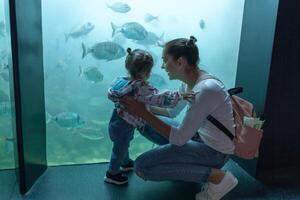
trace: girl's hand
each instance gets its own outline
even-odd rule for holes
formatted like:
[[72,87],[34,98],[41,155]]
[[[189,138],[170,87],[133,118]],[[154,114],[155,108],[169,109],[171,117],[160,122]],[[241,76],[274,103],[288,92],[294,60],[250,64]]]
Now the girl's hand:
[[134,99],[133,97],[129,96],[124,96],[120,101],[121,104],[124,110],[129,113],[135,116],[141,117],[142,118],[145,113],[148,112],[145,106],[145,104]]
[[193,91],[189,91],[187,92],[181,93],[181,95],[183,98],[185,100],[191,103],[195,101],[195,95],[198,94]]

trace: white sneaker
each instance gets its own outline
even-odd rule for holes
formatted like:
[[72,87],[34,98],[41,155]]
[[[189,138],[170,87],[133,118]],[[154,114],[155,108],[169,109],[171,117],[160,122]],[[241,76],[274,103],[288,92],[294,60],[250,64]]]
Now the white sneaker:
[[219,200],[225,195],[229,192],[238,184],[238,180],[230,173],[232,172],[227,171],[225,174],[225,175],[219,184],[215,184],[211,183],[205,184],[201,192],[197,193],[195,197],[196,199],[197,200]]

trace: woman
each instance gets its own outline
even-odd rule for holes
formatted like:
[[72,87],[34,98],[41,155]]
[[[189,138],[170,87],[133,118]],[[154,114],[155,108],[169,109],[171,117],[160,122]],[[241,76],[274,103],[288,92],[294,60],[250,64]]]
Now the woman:
[[[135,162],[135,170],[138,176],[146,180],[160,181],[165,180],[178,180],[195,182],[200,183],[206,183],[206,189],[196,194],[196,200],[205,199],[220,199],[237,185],[238,181],[229,171],[223,171],[221,169],[234,151],[234,144],[232,140],[207,120],[207,116],[211,115],[219,121],[234,134],[235,133],[232,107],[229,95],[226,90],[222,82],[215,78],[211,78],[206,71],[200,70],[198,66],[199,60],[199,54],[195,39],[192,35],[189,39],[181,38],[170,41],[165,45],[163,52],[163,67],[168,74],[170,80],[179,80],[183,82],[180,89],[181,92],[193,91],[195,95],[194,102],[190,103],[182,102],[173,109],[167,109],[152,107],[149,112],[143,104],[127,96],[123,98],[122,102],[126,111],[145,120],[147,124],[141,132],[145,137],[163,146],[144,153],[137,158]],[[166,118],[159,118],[154,115],[163,115],[169,117],[174,117],[187,105],[188,107],[183,120],[179,126],[172,119]]]

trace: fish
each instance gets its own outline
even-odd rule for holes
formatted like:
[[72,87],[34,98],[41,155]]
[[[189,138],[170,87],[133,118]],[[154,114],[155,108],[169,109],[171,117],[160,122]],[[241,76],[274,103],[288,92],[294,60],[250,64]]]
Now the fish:
[[116,2],[110,5],[106,3],[106,6],[116,12],[121,13],[126,13],[130,11],[131,9],[131,8],[128,4],[120,2]]
[[134,41],[138,44],[143,45],[147,47],[150,45],[157,45],[159,43],[164,43],[163,36],[164,38],[164,34],[163,32],[161,36],[158,36],[154,33],[149,31],[146,38],[144,40],[140,40]]
[[149,22],[148,23],[154,20],[155,20],[159,21],[159,17],[158,16],[154,16],[148,13],[144,15],[144,18],[145,22]]
[[149,79],[150,84],[155,85],[153,86],[159,87],[167,84],[166,83],[166,82],[164,78],[160,75],[155,73],[151,73],[151,75]]
[[205,29],[206,25],[205,21],[202,19],[199,21],[199,25],[202,30]]
[[46,123],[50,123],[51,121],[55,121],[60,127],[69,129],[80,128],[84,126],[85,124],[85,122],[80,115],[74,112],[62,112],[54,116],[53,117],[50,113],[46,112]]
[[86,57],[90,52],[95,59],[110,61],[113,60],[118,59],[125,56],[125,51],[123,48],[123,47],[116,43],[108,41],[104,42],[102,42],[94,44],[91,48],[87,48],[84,43],[82,43],[82,47],[83,51],[82,58]]
[[68,33],[64,33],[65,37],[65,42],[67,42],[70,37],[74,38],[78,38],[86,35],[91,32],[94,28],[95,27],[92,23],[88,22],[88,23],[82,25],[79,29],[72,31]]
[[6,32],[5,23],[4,21],[0,21],[0,36],[6,37],[4,36],[6,36]]
[[121,26],[117,26],[111,22],[112,32],[112,36],[113,38],[115,34],[119,33],[119,32],[123,34],[126,38],[134,40],[144,40],[147,36],[148,33],[146,29],[140,24],[136,22],[130,22],[126,23]]
[[80,65],[79,67],[79,76],[85,76],[85,78],[89,81],[93,83],[97,83],[102,81],[103,79],[103,75],[99,70],[97,67],[93,66],[87,67],[83,69]]
[[104,135],[102,129],[98,128],[83,128],[78,130],[79,135],[83,137],[84,138],[91,140],[100,140],[104,138]]

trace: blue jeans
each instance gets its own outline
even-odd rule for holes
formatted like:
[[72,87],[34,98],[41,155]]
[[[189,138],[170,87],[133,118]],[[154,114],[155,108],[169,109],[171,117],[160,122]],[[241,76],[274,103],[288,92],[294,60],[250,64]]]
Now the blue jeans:
[[[170,180],[202,183],[207,181],[212,168],[222,168],[229,159],[229,155],[224,154],[213,149],[205,144],[200,137],[193,138],[193,140],[189,140],[184,146],[178,146],[169,144],[167,139],[159,135],[160,134],[148,125],[146,125],[143,130],[140,130],[141,134],[153,142],[162,146],[160,146],[142,154],[135,160],[135,173],[145,180],[160,181]],[[165,122],[173,126],[179,125],[172,119],[164,117],[159,117]]]
[[[110,174],[116,174],[120,172],[120,166],[128,163],[129,159],[129,154],[128,150],[130,145],[131,140],[133,139],[134,133],[135,128],[120,117],[118,115],[116,109],[114,109],[109,123],[109,130],[108,130],[110,138],[113,143],[112,151],[110,160],[109,169]],[[147,125],[142,128],[138,129],[141,134],[154,143],[160,145],[168,143],[168,140],[154,131],[150,126]],[[174,120],[164,117],[160,118],[170,124],[177,125]]]
[[113,145],[110,162],[109,167],[109,172],[112,174],[116,174],[120,172],[120,166],[124,164],[127,164],[129,160],[129,155],[128,148],[129,150],[130,141],[133,139],[134,133],[135,128],[120,117],[118,115],[116,109],[114,109],[109,124],[109,130],[108,130],[110,138],[113,143]]

